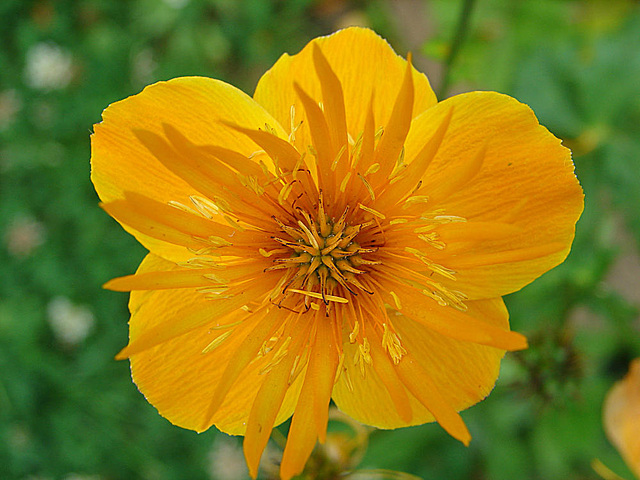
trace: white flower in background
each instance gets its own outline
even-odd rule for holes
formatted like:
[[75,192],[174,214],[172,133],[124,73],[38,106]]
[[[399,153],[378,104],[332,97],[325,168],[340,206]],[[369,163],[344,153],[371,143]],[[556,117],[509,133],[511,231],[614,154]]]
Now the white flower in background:
[[208,456],[209,460],[209,471],[210,477],[214,480],[238,480],[248,478],[248,470],[244,460],[244,456],[242,448],[235,438],[230,437],[221,434],[216,437],[211,450]]
[[87,307],[75,305],[66,297],[56,297],[50,301],[47,307],[47,313],[48,321],[56,339],[65,346],[72,347],[77,345],[85,339],[93,328],[95,321],[93,314]]
[[31,47],[28,51],[26,56],[25,77],[26,82],[30,87],[41,90],[50,90],[61,89],[67,86],[72,79],[73,71],[73,62],[71,53],[67,50],[51,42],[40,42]]
[[141,84],[147,84],[153,82],[153,74],[157,67],[157,63],[154,58],[153,51],[151,48],[145,48],[137,53],[133,58],[132,63],[132,76],[135,81]]
[[64,477],[64,480],[101,480],[102,478],[101,476],[97,475],[92,475],[75,473],[71,473]]
[[15,257],[25,257],[31,254],[35,248],[44,243],[45,235],[45,229],[43,224],[30,217],[17,217],[11,222],[6,231],[4,236],[4,240],[7,249],[10,254]]

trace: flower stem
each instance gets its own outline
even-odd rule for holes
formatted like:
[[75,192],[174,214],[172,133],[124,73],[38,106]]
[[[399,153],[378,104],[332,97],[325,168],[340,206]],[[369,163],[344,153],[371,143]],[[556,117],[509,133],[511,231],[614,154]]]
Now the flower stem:
[[462,46],[465,40],[472,11],[475,5],[475,0],[464,0],[455,31],[445,63],[445,67],[440,87],[438,93],[438,99],[445,99],[449,86],[451,69]]

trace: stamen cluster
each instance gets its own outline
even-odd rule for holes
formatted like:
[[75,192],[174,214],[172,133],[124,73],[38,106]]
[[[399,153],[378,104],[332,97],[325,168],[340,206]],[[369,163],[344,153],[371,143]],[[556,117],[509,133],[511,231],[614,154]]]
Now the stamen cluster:
[[[373,293],[365,284],[358,280],[357,276],[367,273],[366,267],[382,263],[363,258],[363,254],[377,252],[378,246],[363,245],[356,240],[357,236],[376,223],[372,220],[351,225],[348,221],[350,207],[348,205],[337,220],[330,217],[326,214],[322,193],[319,198],[316,218],[302,208],[296,209],[296,225],[287,225],[274,216],[273,218],[287,238],[273,237],[275,241],[288,248],[282,253],[290,253],[274,259],[274,265],[265,270],[270,271],[282,269],[286,271],[274,293],[278,305],[287,307],[291,303],[297,307],[300,303],[300,298],[295,296],[293,302],[286,301],[294,294],[303,295],[304,312],[309,309],[320,310],[320,304],[311,300],[318,299],[323,302],[328,316],[333,303],[347,303],[348,299],[343,296],[348,294],[357,295],[357,290]],[[360,235],[366,240],[371,235]]]

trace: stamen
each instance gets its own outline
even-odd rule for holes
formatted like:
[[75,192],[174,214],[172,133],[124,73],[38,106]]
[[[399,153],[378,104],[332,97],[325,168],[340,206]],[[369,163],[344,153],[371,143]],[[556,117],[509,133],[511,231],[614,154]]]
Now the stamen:
[[343,259],[336,262],[336,266],[340,271],[344,271],[349,272],[356,274],[361,274],[365,273],[364,271],[356,269],[357,268],[352,267],[350,262],[346,260]]
[[346,386],[348,391],[352,393],[354,392],[354,388],[349,372],[346,367],[343,366],[344,377]]
[[[273,219],[283,232],[290,236],[292,240],[271,236],[273,240],[285,247],[268,251],[264,249],[259,250],[262,257],[268,258],[274,256],[272,265],[264,269],[265,273],[280,270],[283,274],[276,288],[271,292],[270,301],[280,308],[286,308],[296,313],[304,313],[310,310],[319,311],[324,305],[324,313],[328,317],[337,304],[349,304],[348,292],[355,296],[358,295],[357,288],[370,294],[374,293],[363,283],[356,279],[356,275],[366,274],[368,270],[357,268],[362,265],[367,266],[379,265],[379,261],[364,259],[361,255],[377,251],[377,246],[372,245],[373,240],[379,233],[375,231],[368,234],[374,237],[365,240],[371,245],[364,249],[354,240],[363,230],[375,224],[381,229],[380,221],[376,217],[360,224],[348,225],[347,220],[350,206],[346,206],[341,216],[335,221],[327,215],[324,203],[324,192],[320,190],[317,204],[317,216],[315,220],[307,210],[300,208],[295,209],[296,215],[299,219],[293,220],[296,226],[287,225],[275,217]],[[332,293],[335,289],[345,292],[341,295]],[[297,300],[293,294],[299,294],[304,298]]]
[[341,234],[345,224],[345,220],[349,210],[349,206],[347,205],[343,213],[338,221],[334,225],[332,231],[332,233],[336,235]]
[[208,219],[212,219],[215,215],[219,214],[219,208],[209,200],[203,197],[193,195],[189,197],[192,203],[194,204],[201,215]]
[[422,252],[420,250],[410,247],[405,247],[405,251],[412,254],[418,258],[432,271],[452,280],[456,279],[455,275],[456,271],[453,270],[433,262]]
[[288,385],[291,385],[297,378],[302,371],[306,363],[307,362],[300,362],[301,357],[300,355],[296,355],[291,369],[290,374],[288,381]]
[[199,213],[199,212],[179,202],[172,200],[167,202],[168,205],[178,209],[184,212],[196,215],[200,214]]
[[402,357],[407,353],[406,349],[402,345],[400,339],[395,332],[391,332],[387,324],[383,322],[383,329],[382,346],[386,349],[394,364],[398,365]]
[[433,247],[437,249],[442,250],[446,247],[446,244],[440,240],[439,241],[439,236],[437,232],[432,232],[426,235],[418,235],[418,238],[426,242]]
[[283,188],[282,187],[278,196],[278,203],[282,206],[284,206],[293,187],[295,183],[295,179],[293,182],[286,184]]
[[279,258],[274,260],[274,262],[280,263],[297,264],[304,263],[308,263],[311,259],[312,258],[310,254],[306,253],[303,253],[296,257],[284,258]]
[[343,155],[346,149],[346,145],[342,145],[341,149],[340,149],[331,165],[331,171],[335,171],[336,168],[340,159]]
[[296,132],[302,124],[304,122],[300,121],[296,126],[295,121],[295,106],[293,103],[290,108],[290,134],[289,132],[288,139],[289,143],[294,144],[295,142],[295,134]]
[[345,193],[347,185],[351,177],[352,172],[350,171],[348,171],[341,183],[339,188],[340,192]]
[[[210,331],[221,330],[229,328],[232,328],[244,322],[244,319],[230,324],[224,324],[210,327],[209,329]],[[248,313],[252,313],[248,306],[244,304],[244,306],[240,308]]]
[[288,336],[279,348],[274,355],[272,360],[264,367],[259,371],[259,375],[267,374],[273,367],[277,366],[288,353],[288,347],[291,342],[292,337]]
[[222,334],[216,338],[203,349],[201,353],[205,354],[212,351],[222,344],[233,332],[233,329]]
[[221,237],[217,236],[209,236],[208,239],[208,243],[209,243],[213,246],[219,248],[230,246],[234,245],[233,244],[225,239]]
[[359,365],[362,377],[365,378],[366,374],[365,365],[372,365],[372,358],[370,354],[370,345],[368,339],[365,337],[362,344],[358,345],[354,358],[354,365],[358,366]]
[[361,132],[357,138],[355,142],[349,141],[352,146],[351,157],[351,169],[355,170],[362,156],[362,152],[363,136],[364,132]]
[[251,175],[245,176],[241,175],[237,175],[242,185],[254,192],[256,195],[261,196],[263,195],[265,191],[263,187],[259,184],[257,176]]
[[368,175],[376,173],[380,168],[380,163],[377,163],[377,162],[369,166],[369,167],[365,173],[364,176],[368,176]]
[[390,294],[394,300],[395,305],[397,309],[397,310],[401,310],[402,308],[400,300],[396,293],[393,291],[389,291]]
[[369,207],[367,207],[359,203],[358,205],[360,209],[361,209],[381,219],[386,219],[385,215]]
[[339,303],[348,303],[348,299],[341,297],[330,295],[323,295],[317,292],[306,291],[302,290],[294,289],[287,290],[290,292],[302,294],[310,297],[328,301]]
[[259,150],[252,152],[248,157],[248,159],[253,159],[257,156],[262,155],[266,155],[266,151],[264,150]]
[[218,284],[223,285],[227,283],[227,280],[224,279],[214,274],[204,274],[203,277],[214,282]]
[[234,212],[228,202],[222,198],[218,197],[211,197],[213,198],[209,201],[218,209],[228,213],[234,213]]
[[306,156],[306,152],[303,152],[299,157],[294,167],[292,172],[292,176],[294,180],[297,180],[297,175],[301,168],[299,168],[303,165],[305,156]]
[[270,257],[275,254],[283,253],[287,253],[289,250],[285,248],[278,248],[267,251],[265,249],[261,248],[260,247],[259,252],[262,256],[263,256],[267,258]]
[[426,203],[429,201],[429,197],[425,195],[416,195],[408,197],[405,201],[402,208],[406,209],[412,206],[417,203]]
[[241,231],[246,231],[246,229],[240,225],[239,220],[231,218],[231,217],[225,214],[223,214],[223,219],[232,227],[240,230]]
[[280,228],[292,238],[297,241],[302,240],[304,239],[304,235],[298,230],[289,226],[286,225],[279,220],[274,216],[273,217],[272,217],[276,223],[277,223]]
[[212,268],[221,267],[219,263],[210,258],[206,257],[194,257],[184,262],[179,262],[177,265],[188,268]]
[[451,215],[440,215],[436,214],[432,216],[421,216],[420,219],[425,220],[431,223],[437,224],[460,223],[468,221],[463,217]]
[[307,236],[307,240],[311,243],[318,253],[320,252],[320,246],[316,237],[312,232],[302,221],[298,221],[298,225],[303,229]]
[[355,343],[357,336],[359,332],[359,328],[360,326],[359,321],[356,320],[354,327],[352,331],[349,335],[349,340],[351,344]]
[[359,173],[358,172],[358,176],[365,186],[367,190],[372,201],[375,201],[375,195],[373,189],[367,180]]

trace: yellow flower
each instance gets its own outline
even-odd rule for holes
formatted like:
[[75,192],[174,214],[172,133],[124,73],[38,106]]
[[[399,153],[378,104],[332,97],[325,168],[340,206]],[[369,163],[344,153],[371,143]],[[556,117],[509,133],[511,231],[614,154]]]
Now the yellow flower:
[[604,423],[605,431],[609,439],[618,450],[633,473],[640,479],[640,357],[631,363],[628,374],[620,381],[615,384],[609,392],[604,402]]
[[130,359],[134,382],[160,413],[176,425],[202,432],[212,425],[229,434],[244,435],[244,453],[253,478],[273,426],[293,416],[281,468],[285,480],[301,471],[317,440],[325,441],[330,399],[344,412],[362,423],[388,429],[434,421],[466,445],[471,437],[458,412],[482,400],[493,388],[504,351],[526,348],[526,338],[510,330],[502,295],[516,291],[559,263],[567,256],[584,202],[569,151],[537,121],[530,108],[507,96],[485,91],[459,95],[438,103],[426,77],[395,53],[385,41],[368,29],[351,28],[312,41],[296,56],[283,55],[260,80],[253,98],[223,82],[207,78],[180,78],[150,86],[141,93],[107,107],[92,137],[92,179],[105,209],[150,251],[135,274],[110,281],[106,288],[131,292],[130,342],[117,357]]

